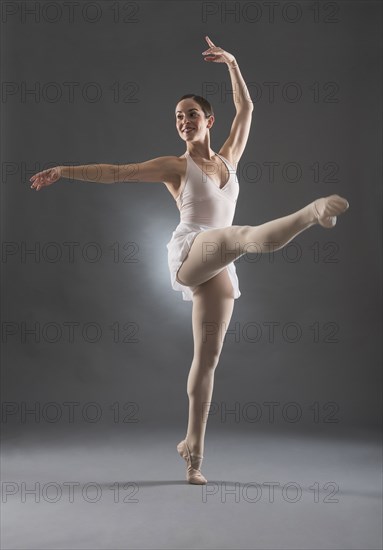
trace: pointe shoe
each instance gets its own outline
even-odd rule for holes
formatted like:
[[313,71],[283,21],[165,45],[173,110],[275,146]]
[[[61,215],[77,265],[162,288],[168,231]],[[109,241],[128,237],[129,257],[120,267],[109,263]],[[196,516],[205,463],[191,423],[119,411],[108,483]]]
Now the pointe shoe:
[[191,454],[188,446],[186,440],[182,440],[177,446],[177,450],[180,456],[186,460],[187,466],[186,478],[189,483],[194,484],[206,484],[207,481],[200,471],[200,469],[203,457],[202,455],[195,455]]
[[331,228],[335,226],[337,221],[337,215],[341,214],[349,208],[349,204],[347,200],[343,198],[338,195],[334,194],[329,196],[318,199],[312,203],[314,214],[319,224],[326,228]]

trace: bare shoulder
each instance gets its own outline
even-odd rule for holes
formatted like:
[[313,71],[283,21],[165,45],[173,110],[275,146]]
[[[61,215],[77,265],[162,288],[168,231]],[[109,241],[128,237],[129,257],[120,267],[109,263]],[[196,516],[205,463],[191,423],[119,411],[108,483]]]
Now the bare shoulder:
[[231,149],[225,145],[219,150],[218,154],[228,161],[230,165],[236,169],[237,169],[237,164],[239,161],[239,159],[235,157]]

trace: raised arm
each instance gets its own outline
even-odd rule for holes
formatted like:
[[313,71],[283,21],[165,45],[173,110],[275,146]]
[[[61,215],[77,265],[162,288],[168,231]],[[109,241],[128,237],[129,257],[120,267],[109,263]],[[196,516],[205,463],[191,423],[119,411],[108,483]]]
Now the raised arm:
[[252,118],[252,114],[254,107],[248,89],[240,71],[238,64],[235,57],[221,48],[214,45],[207,35],[206,39],[210,47],[203,52],[206,61],[225,63],[228,67],[232,85],[234,106],[236,110],[236,114],[233,120],[229,136],[218,153],[224,157],[231,161],[234,166],[238,163],[246,146],[250,130]]
[[59,166],[45,170],[34,175],[30,180],[32,183],[31,187],[38,191],[42,188],[52,184],[62,178],[108,184],[126,182],[162,182],[174,180],[180,172],[181,168],[181,162],[179,157],[173,156],[163,156],[139,163],[134,163],[117,165],[111,164],[93,164],[74,166]]

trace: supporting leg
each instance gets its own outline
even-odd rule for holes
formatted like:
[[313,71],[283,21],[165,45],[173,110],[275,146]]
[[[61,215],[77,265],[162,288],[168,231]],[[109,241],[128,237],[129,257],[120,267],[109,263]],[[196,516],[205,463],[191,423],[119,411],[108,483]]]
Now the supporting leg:
[[[206,482],[199,470],[202,462],[204,447],[204,440],[210,404],[212,399],[215,369],[217,367],[226,331],[230,321],[234,305],[234,293],[228,272],[224,269],[220,273],[198,287],[194,292],[193,299],[192,321],[194,345],[194,355],[187,382],[187,392],[189,400],[189,415],[187,431],[185,440],[191,453],[193,462],[188,465],[187,479],[192,483],[202,483]],[[177,448],[182,451],[182,456],[186,459],[185,445],[181,442]]]

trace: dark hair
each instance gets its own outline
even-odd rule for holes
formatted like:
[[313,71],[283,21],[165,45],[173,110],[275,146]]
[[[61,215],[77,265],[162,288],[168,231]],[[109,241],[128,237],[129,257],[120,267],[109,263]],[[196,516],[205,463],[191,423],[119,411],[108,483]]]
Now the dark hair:
[[208,100],[207,101],[204,97],[194,94],[186,94],[181,97],[178,102],[179,102],[184,99],[191,98],[196,102],[197,102],[203,111],[205,115],[206,119],[207,118],[212,115],[214,115],[213,109],[211,105]]

